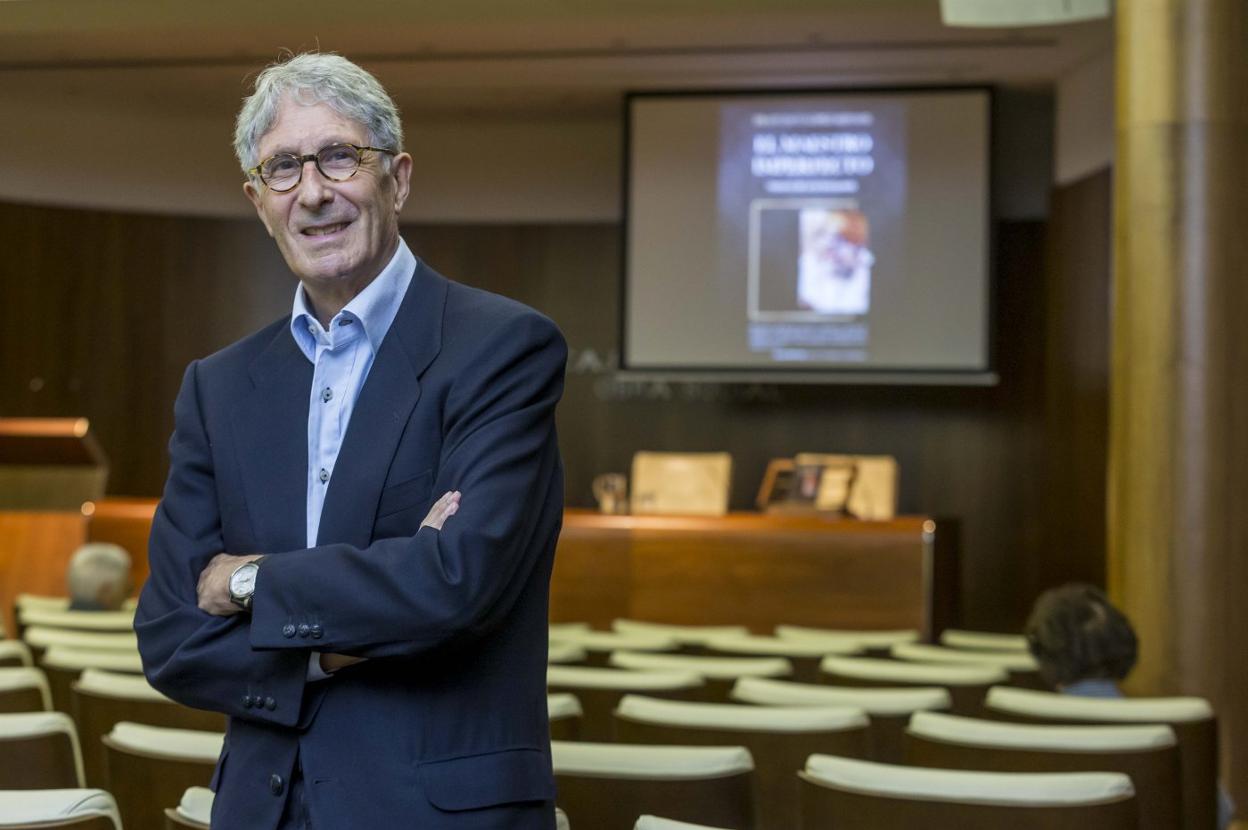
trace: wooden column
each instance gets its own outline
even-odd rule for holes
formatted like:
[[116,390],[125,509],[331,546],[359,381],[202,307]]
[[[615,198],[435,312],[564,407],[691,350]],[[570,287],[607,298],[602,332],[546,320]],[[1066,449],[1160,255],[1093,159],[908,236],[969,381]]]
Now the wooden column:
[[1212,699],[1221,722],[1223,776],[1241,806],[1248,807],[1248,665],[1243,644],[1248,632],[1248,160],[1248,4],[1242,0],[1131,0],[1117,4],[1117,157],[1114,184],[1114,292],[1108,518],[1109,586],[1138,627],[1142,656],[1129,688],[1139,694],[1194,694]]

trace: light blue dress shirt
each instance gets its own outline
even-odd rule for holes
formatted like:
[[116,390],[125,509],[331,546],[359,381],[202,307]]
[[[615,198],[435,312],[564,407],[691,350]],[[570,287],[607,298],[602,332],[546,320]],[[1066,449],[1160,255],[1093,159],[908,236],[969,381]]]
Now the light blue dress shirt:
[[[376,356],[412,280],[417,260],[401,238],[394,256],[378,276],[332,318],[328,330],[317,320],[301,283],[296,289],[291,319],[292,336],[301,351],[314,367],[308,418],[308,472],[306,498],[306,544],[308,548],[317,546],[320,521],[329,484],[357,400]],[[308,680],[320,680],[329,676],[320,667],[319,652],[309,656]]]

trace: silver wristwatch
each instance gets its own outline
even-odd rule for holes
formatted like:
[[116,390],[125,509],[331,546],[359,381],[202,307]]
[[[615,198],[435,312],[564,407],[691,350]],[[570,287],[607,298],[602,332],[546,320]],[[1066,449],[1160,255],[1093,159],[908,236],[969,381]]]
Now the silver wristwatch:
[[232,572],[229,582],[230,601],[245,611],[250,611],[254,593],[256,580],[261,559],[257,559],[241,565]]

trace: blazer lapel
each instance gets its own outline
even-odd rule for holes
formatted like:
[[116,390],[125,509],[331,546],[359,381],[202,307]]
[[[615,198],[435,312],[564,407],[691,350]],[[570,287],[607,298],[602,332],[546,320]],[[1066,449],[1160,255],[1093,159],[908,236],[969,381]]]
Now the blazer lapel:
[[375,359],[353,411],[325,498],[318,534],[319,544],[344,543],[363,548],[371,542],[377,504],[397,447],[421,392],[419,378],[441,348],[441,327],[448,285],[446,280],[418,260],[413,279]]
[[254,360],[249,369],[254,385],[253,393],[241,401],[232,414],[232,422],[237,444],[247,507],[257,546],[264,551],[296,550],[306,547],[307,440],[307,421],[313,366],[299,350],[287,326],[282,326],[265,350]]

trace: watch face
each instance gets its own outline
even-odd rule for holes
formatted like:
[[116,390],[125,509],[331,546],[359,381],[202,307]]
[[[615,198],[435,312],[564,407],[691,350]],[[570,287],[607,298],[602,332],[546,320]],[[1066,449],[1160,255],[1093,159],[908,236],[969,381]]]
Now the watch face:
[[253,593],[258,567],[251,562],[242,566],[231,576],[230,585],[230,591],[232,595],[239,597],[249,596]]

